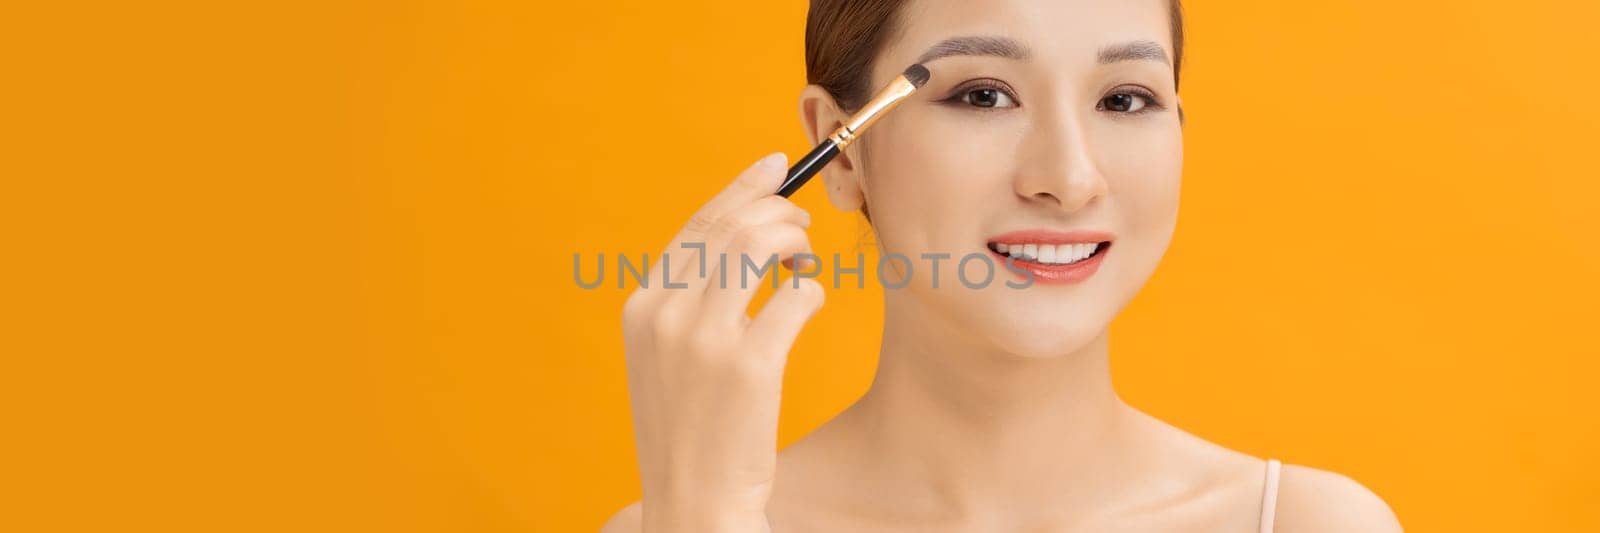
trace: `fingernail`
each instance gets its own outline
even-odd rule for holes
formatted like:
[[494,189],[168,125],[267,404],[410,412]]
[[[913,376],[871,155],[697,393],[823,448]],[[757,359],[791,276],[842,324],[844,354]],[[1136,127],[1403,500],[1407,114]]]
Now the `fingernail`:
[[758,167],[768,170],[783,170],[786,166],[786,154],[780,152],[769,155],[763,158],[757,163]]

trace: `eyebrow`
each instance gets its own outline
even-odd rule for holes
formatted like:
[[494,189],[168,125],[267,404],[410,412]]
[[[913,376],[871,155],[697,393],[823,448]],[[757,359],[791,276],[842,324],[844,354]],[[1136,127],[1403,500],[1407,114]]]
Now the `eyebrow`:
[[1109,64],[1123,61],[1144,60],[1156,61],[1166,64],[1171,64],[1164,48],[1158,43],[1148,40],[1137,40],[1102,47],[1098,51],[1097,56],[1099,64]]
[[[1021,60],[1029,59],[1030,53],[1029,49],[1014,39],[996,36],[964,36],[945,39],[928,48],[918,59],[917,63],[924,64],[937,59],[953,56],[987,56]],[[1135,40],[1101,47],[1097,51],[1097,60],[1101,65],[1127,61],[1143,60],[1156,61],[1170,65],[1170,60],[1164,48],[1159,43],[1148,40]]]
[[1028,49],[1020,43],[1010,38],[991,36],[965,36],[946,39],[928,48],[916,62],[924,64],[939,58],[964,55],[979,56],[990,56],[1011,59],[1027,59],[1029,55]]

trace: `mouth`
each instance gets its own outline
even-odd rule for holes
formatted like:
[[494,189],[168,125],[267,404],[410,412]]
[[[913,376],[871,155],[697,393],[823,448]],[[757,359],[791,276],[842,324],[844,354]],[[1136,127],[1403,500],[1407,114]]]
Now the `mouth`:
[[1093,275],[1108,253],[1114,240],[1111,234],[1098,231],[1086,231],[1060,232],[1052,230],[1029,230],[996,236],[987,242],[987,249],[1014,274],[1021,278],[1044,284],[1064,284],[1080,282]]
[[1031,263],[1045,266],[1070,265],[1088,260],[1106,252],[1112,244],[1109,240],[1087,243],[1063,244],[1031,243],[1011,243],[989,242],[988,249],[997,254],[1011,258],[1018,264]]

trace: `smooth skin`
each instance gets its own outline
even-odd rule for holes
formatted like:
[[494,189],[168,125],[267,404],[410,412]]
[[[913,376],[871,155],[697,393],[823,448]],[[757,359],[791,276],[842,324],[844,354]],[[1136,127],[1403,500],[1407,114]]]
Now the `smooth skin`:
[[[875,64],[872,87],[882,85],[935,44],[951,38],[978,36],[1005,40],[1025,54],[945,57],[928,63],[933,79],[822,172],[830,203],[846,212],[868,207],[882,252],[907,255],[983,253],[991,236],[1020,229],[1100,229],[1116,236],[1097,274],[1077,284],[968,289],[956,283],[956,261],[941,262],[937,289],[925,262],[903,290],[885,290],[885,321],[877,374],[868,392],[834,419],[775,454],[781,378],[788,351],[804,324],[823,304],[822,288],[812,281],[787,282],[753,318],[747,313],[753,290],[718,286],[681,269],[689,290],[639,289],[628,300],[622,321],[644,497],[613,515],[601,531],[620,532],[1257,531],[1265,461],[1211,443],[1124,404],[1111,385],[1109,323],[1147,281],[1165,252],[1176,223],[1182,162],[1182,133],[1171,66],[1151,56],[1103,63],[1100,52],[1129,42],[1152,41],[1171,58],[1165,1],[1158,0],[924,0],[909,3]],[[771,193],[782,180],[783,161],[772,157],[750,168],[693,217],[666,251],[674,265],[694,264],[696,251],[681,249],[678,242],[706,241],[706,253],[792,256],[808,250],[805,211]],[[1399,532],[1396,517],[1382,499],[1349,477],[1304,466],[1284,465],[1276,511],[1276,532]],[[848,116],[823,89],[810,85],[800,95],[801,118],[811,140],[819,141]]]

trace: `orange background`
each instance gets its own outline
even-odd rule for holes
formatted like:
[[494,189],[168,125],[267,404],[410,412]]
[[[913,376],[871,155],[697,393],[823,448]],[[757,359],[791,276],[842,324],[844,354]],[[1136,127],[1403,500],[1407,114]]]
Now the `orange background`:
[[[690,211],[741,168],[769,150],[806,151],[794,104],[803,80],[803,2],[546,2],[22,3],[1,16],[0,234],[5,245],[0,409],[4,422],[0,531],[590,531],[639,494],[619,336],[620,289],[578,290],[571,277],[572,254],[656,252]],[[1595,2],[1471,0],[1421,7],[1409,2],[1190,2],[1185,98],[1187,163],[1179,228],[1165,263],[1113,328],[1117,387],[1131,404],[1230,448],[1346,473],[1379,492],[1411,531],[1600,531],[1596,302],[1600,297],[1600,175],[1594,162],[1600,133]],[[852,401],[871,380],[881,309],[877,291],[836,290],[789,358],[780,442],[794,441]],[[864,249],[860,217],[831,210],[816,188],[796,196],[814,214],[813,246],[823,254]]]

